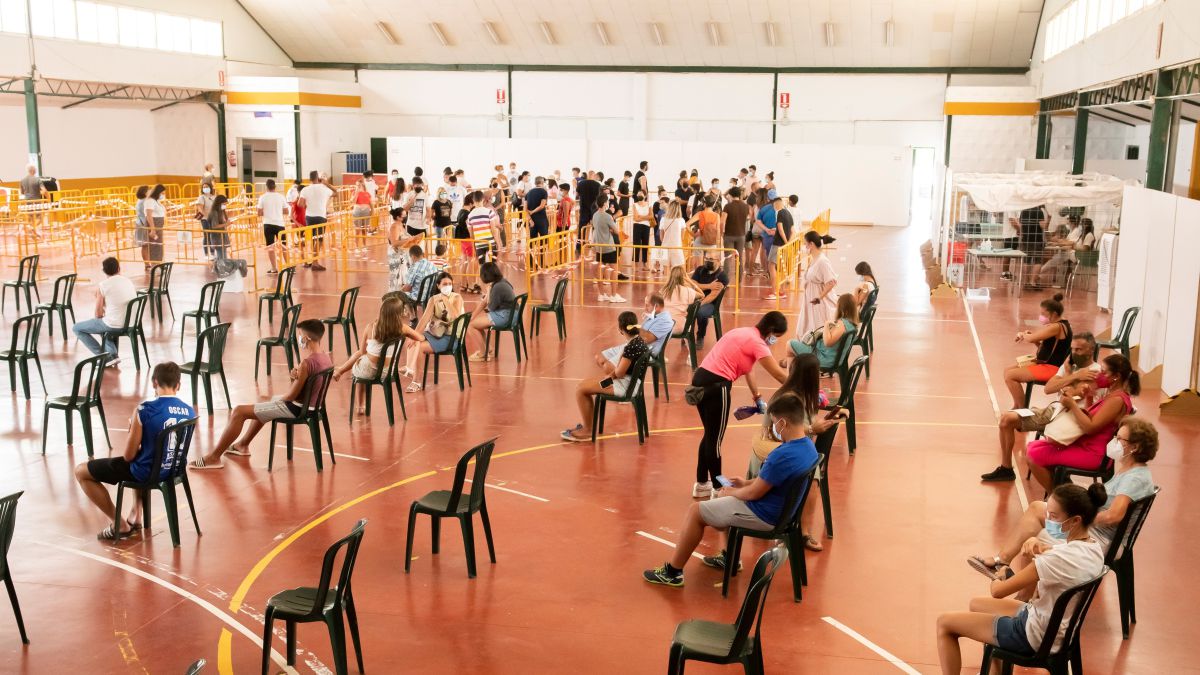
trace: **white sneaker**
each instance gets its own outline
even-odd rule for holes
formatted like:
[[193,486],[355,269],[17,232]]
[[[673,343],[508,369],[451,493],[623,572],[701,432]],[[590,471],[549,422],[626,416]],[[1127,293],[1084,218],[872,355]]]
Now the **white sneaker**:
[[704,483],[695,483],[692,492],[692,497],[695,499],[710,499],[713,493],[711,483],[706,482]]
[[624,303],[628,301],[623,297],[618,294],[614,294],[608,297],[608,301],[612,303]]
[[609,302],[611,297],[605,294],[599,294],[597,298],[598,302]]

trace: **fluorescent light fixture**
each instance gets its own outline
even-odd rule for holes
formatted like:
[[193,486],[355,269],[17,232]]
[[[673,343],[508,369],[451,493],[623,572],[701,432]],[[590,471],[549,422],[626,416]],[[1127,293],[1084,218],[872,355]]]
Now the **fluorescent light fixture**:
[[503,41],[495,26],[494,22],[490,21],[485,21],[483,24],[492,41],[496,45],[502,45]]
[[895,29],[895,25],[893,20],[890,19],[885,22],[885,46],[890,47],[894,45]]
[[549,22],[544,21],[539,22],[539,26],[546,41],[550,45],[558,44],[556,40]]
[[665,46],[665,41],[660,24],[656,22],[650,24],[653,36],[658,46]]
[[721,35],[718,23],[714,22],[708,22],[707,27],[709,38],[712,46],[721,46]]
[[777,45],[776,23],[772,22],[765,23],[766,37],[768,44],[773,47]]
[[390,26],[386,22],[380,21],[375,24],[387,42],[394,45],[398,45],[399,41],[394,34]]
[[435,36],[442,45],[443,46],[450,46],[450,42],[441,25],[437,21],[429,24],[431,29]]
[[600,41],[604,46],[611,46],[611,41],[606,25],[602,22],[596,22],[594,25]]
[[825,45],[832,48],[835,44],[835,24],[832,22],[826,22],[823,24],[824,28],[824,33]]

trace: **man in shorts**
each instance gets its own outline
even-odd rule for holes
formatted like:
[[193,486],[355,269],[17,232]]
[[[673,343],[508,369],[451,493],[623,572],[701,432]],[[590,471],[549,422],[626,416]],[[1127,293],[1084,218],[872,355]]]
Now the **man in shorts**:
[[[793,222],[791,213],[785,208],[783,196],[776,194],[769,206],[775,210],[776,216],[775,226],[770,230],[771,247],[767,249],[767,259],[768,285],[774,289],[775,284],[776,268],[780,249],[791,240],[793,233]],[[791,278],[786,275],[779,280],[778,292],[772,292],[766,296],[766,300],[787,299],[787,294],[786,290]],[[768,237],[764,236],[764,245]]]
[[[673,557],[658,568],[643,571],[643,578],[650,583],[676,587],[684,586],[683,568],[701,541],[707,526],[726,532],[730,526],[769,532],[779,521],[797,517],[795,513],[783,513],[785,493],[791,481],[809,472],[819,459],[814,444],[805,434],[805,414],[803,402],[794,394],[785,394],[771,403],[767,413],[775,420],[771,431],[781,443],[769,454],[756,478],[749,480],[736,476],[730,477],[731,486],[718,490],[716,498],[693,503],[686,516]],[[723,570],[726,564],[740,564],[735,561],[727,561],[724,550],[719,555],[702,558],[705,565]]]
[[[1093,400],[1104,397],[1106,391],[1097,389],[1094,384],[1096,375],[1102,370],[1100,364],[1094,360],[1096,341],[1091,332],[1081,332],[1073,336],[1070,356],[1051,379],[1045,385],[1045,394],[1053,395],[1064,391],[1072,395],[1085,397],[1089,406]],[[1061,408],[1056,402],[1044,408],[1011,410],[1002,414],[999,421],[1000,455],[1001,463],[996,469],[979,477],[985,482],[1006,482],[1015,480],[1016,476],[1012,466],[1012,453],[1017,433],[1043,432],[1046,426]]]
[[619,238],[619,229],[611,214],[606,209],[609,197],[605,194],[600,194],[596,199],[596,208],[591,217],[592,233],[591,240],[598,264],[596,279],[599,288],[598,301],[605,302],[622,303],[626,301],[623,297],[616,293],[613,283],[617,275],[618,251],[616,244]]
[[276,257],[277,243],[282,232],[285,228],[286,216],[289,208],[285,198],[275,191],[276,185],[274,179],[266,179],[266,191],[259,199],[257,203],[257,213],[262,219],[264,236],[270,267],[267,274],[278,274]]
[[[306,217],[306,225],[311,227],[312,255],[316,258],[320,257],[323,239],[326,231],[327,211],[330,201],[334,195],[333,189],[328,186],[328,175],[313,170],[310,174],[311,184],[301,190],[297,207],[305,209]],[[311,263],[306,263],[305,267],[310,267],[315,271],[322,271],[326,269],[318,260]]]
[[[129,513],[118,530],[114,530],[112,524],[116,516],[114,504],[105,485],[115,485],[121,482],[144,482],[150,477],[159,434],[166,428],[196,417],[193,407],[177,397],[180,380],[180,367],[172,361],[156,365],[152,373],[152,384],[157,398],[141,402],[131,418],[126,448],[121,456],[93,459],[75,466],[75,476],[84,494],[105,516],[109,525],[97,535],[101,540],[115,540],[129,536],[146,525],[140,521],[141,509],[140,495],[134,494]],[[181,447],[167,445],[162,460],[162,468],[169,468],[177,452],[187,453],[192,434],[189,430]]]

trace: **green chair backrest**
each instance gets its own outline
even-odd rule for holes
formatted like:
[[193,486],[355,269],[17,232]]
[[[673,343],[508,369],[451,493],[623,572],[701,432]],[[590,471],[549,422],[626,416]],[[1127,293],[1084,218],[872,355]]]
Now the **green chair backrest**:
[[0,500],[0,576],[7,578],[8,571],[7,564],[7,556],[15,530],[15,522],[17,501],[23,494],[23,490],[4,497]]
[[415,300],[418,304],[422,303],[426,303],[435,291],[438,273],[431,273],[422,278],[416,289],[417,294]]
[[169,262],[165,262],[154,265],[151,269],[149,274],[148,289],[160,292],[166,291],[168,287],[173,263]]
[[557,282],[555,287],[550,305],[554,308],[562,308],[565,301],[565,296],[568,288],[569,280],[566,276]]
[[834,362],[834,368],[839,369],[845,366],[848,361],[851,349],[860,330],[856,329],[852,331],[847,331],[839,341],[838,349],[836,358]]
[[854,396],[861,375],[869,359],[868,355],[862,355],[856,359],[849,369],[849,375],[845,389],[840,394],[837,405],[844,407],[848,407]]
[[207,283],[202,286],[198,310],[211,314],[215,314],[218,312],[220,301],[223,291],[224,281],[216,281]]
[[752,629],[756,637],[760,632],[762,615],[766,596],[777,569],[786,563],[789,554],[786,547],[781,544],[762,554],[755,565],[747,592],[735,622],[735,634],[729,650],[730,655],[742,654],[745,650]]
[[69,402],[73,406],[88,402],[94,403],[100,401],[100,392],[105,368],[104,364],[107,359],[107,354],[100,354],[89,357],[78,362],[74,369],[72,387]]
[[[321,573],[312,605],[312,610],[307,617],[320,619],[326,606],[342,607],[346,594],[350,592],[353,572],[366,525],[368,519],[360,519],[349,534],[331,545],[324,555]],[[334,597],[331,603],[328,597],[333,579],[333,569],[337,559],[343,548],[345,548],[341,569],[335,586],[333,586]]]
[[143,316],[147,301],[146,296],[137,296],[130,300],[126,306],[125,316],[122,330],[127,331],[134,328],[141,328]]
[[1075,251],[1075,255],[1077,263],[1080,268],[1093,269],[1098,267],[1099,256],[1100,252],[1096,249],[1091,251]]
[[1115,340],[1119,342],[1126,342],[1129,340],[1132,330],[1140,312],[1140,306],[1134,306],[1126,309],[1123,315]]
[[295,304],[288,307],[284,312],[280,325],[280,332],[278,336],[281,342],[286,344],[295,339],[297,327],[300,320],[301,304]]
[[679,332],[672,335],[672,337],[680,337],[693,334],[695,329],[695,325],[697,314],[702,303],[702,301],[698,298],[689,305],[686,311],[685,320]]
[[337,319],[347,320],[353,318],[357,301],[360,291],[360,287],[355,287],[344,290],[340,297]]
[[40,256],[36,254],[21,258],[19,262],[18,275],[18,282],[28,283],[32,283],[36,282],[38,268]]
[[507,328],[514,328],[522,324],[524,312],[529,298],[529,293],[524,293],[517,296],[514,301],[514,309],[509,324]]
[[77,280],[77,275],[73,273],[58,277],[54,282],[53,293],[51,303],[52,307],[72,307],[73,289]]
[[453,512],[460,501],[464,490],[467,467],[473,461],[472,487],[468,503],[470,511],[476,511],[483,502],[485,497],[484,490],[487,473],[497,437],[493,437],[467,451],[460,459],[456,465],[454,479],[448,504],[448,508]]
[[150,473],[146,482],[151,485],[172,480],[178,477],[186,471],[188,451],[197,419],[193,418],[180,420],[159,432],[156,438],[155,447]]
[[454,319],[447,332],[452,338],[452,343],[450,351],[441,353],[452,353],[461,349],[465,349],[465,338],[470,317],[469,313],[465,313]]
[[273,294],[278,297],[285,296],[290,296],[295,271],[295,267],[287,267],[279,271],[276,280],[276,288]]
[[297,403],[303,407],[297,418],[306,418],[324,408],[327,395],[332,382],[333,368],[332,367],[308,375]]
[[729,289],[728,286],[724,286],[714,299],[712,304],[714,308],[714,312],[719,312],[724,298],[726,294]]
[[653,356],[648,352],[632,364],[628,372],[630,379],[628,387],[627,386],[625,399],[633,399],[640,393],[644,383],[646,372],[651,363]]
[[860,315],[860,324],[857,329],[855,335],[855,343],[862,345],[869,332],[870,327],[876,312],[876,307],[872,305],[866,307]]
[[[36,354],[42,322],[45,315],[39,312],[18,318],[12,325],[11,340],[11,348],[12,352],[22,351],[28,354]],[[20,342],[21,346],[17,347]]]
[[[220,323],[207,328],[198,336],[194,363],[198,369],[203,361],[208,363],[205,372],[214,373],[223,371],[223,354],[226,346],[228,331],[231,325],[230,323]],[[208,360],[204,360],[203,356],[206,346],[208,351]]]

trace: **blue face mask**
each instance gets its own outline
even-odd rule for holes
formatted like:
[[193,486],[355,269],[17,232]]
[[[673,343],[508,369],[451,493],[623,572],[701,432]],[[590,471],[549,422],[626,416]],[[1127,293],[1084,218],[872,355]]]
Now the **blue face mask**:
[[765,340],[768,345],[774,345],[778,342],[778,337],[774,335],[769,335],[771,336],[767,336]]
[[1067,533],[1063,530],[1061,521],[1059,522],[1047,519],[1045,522],[1045,528],[1048,534],[1055,539],[1066,540],[1068,537]]

